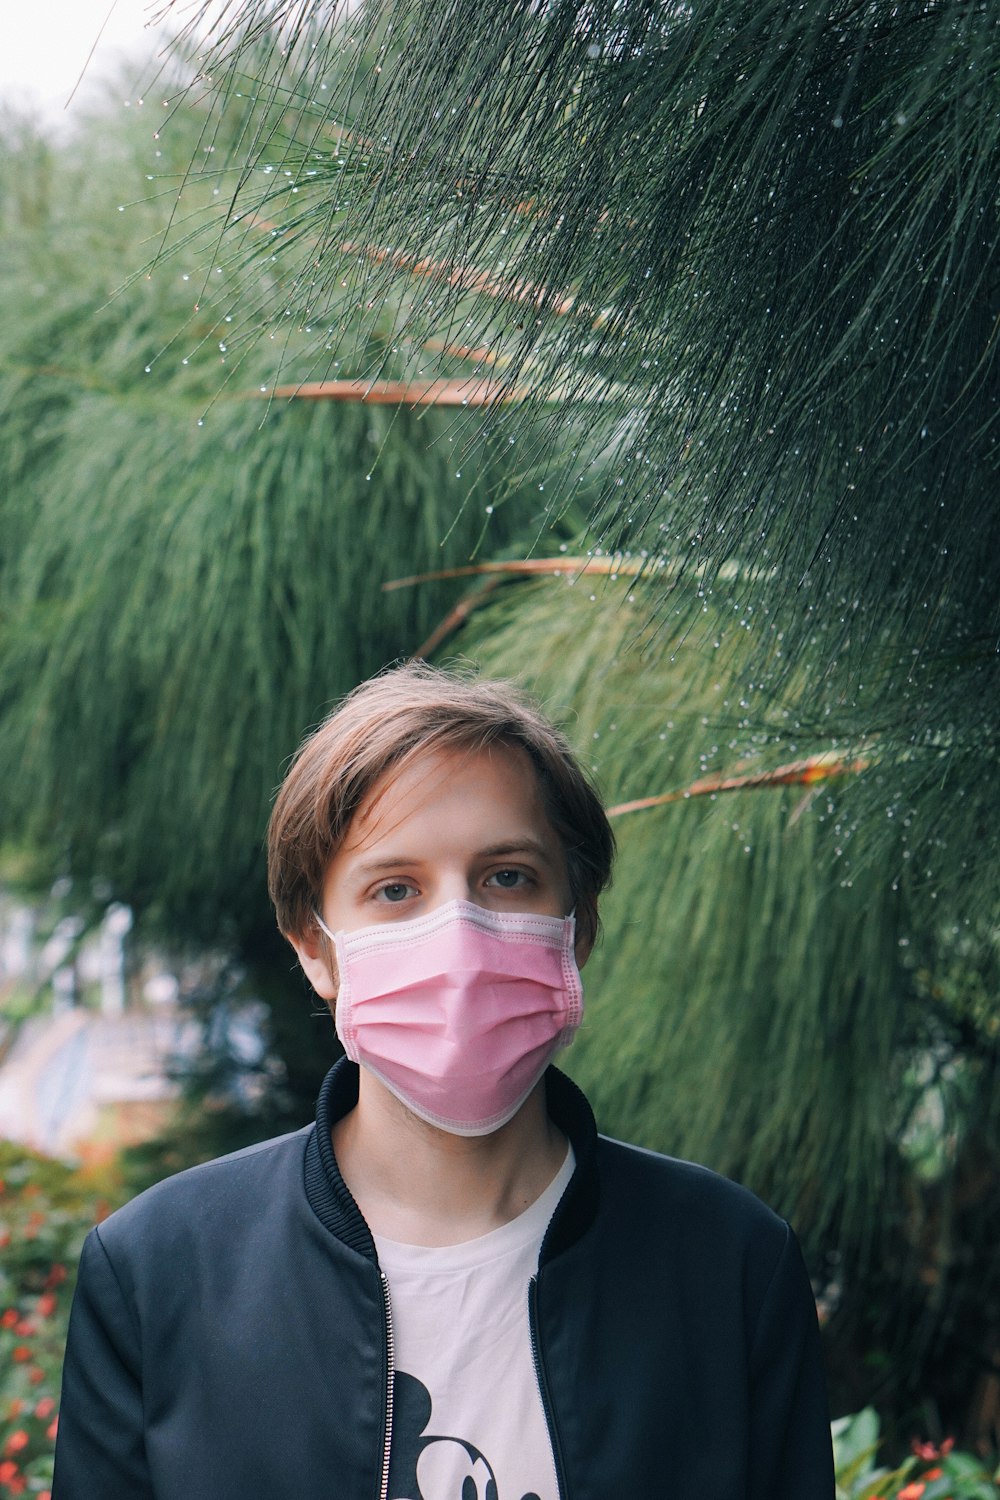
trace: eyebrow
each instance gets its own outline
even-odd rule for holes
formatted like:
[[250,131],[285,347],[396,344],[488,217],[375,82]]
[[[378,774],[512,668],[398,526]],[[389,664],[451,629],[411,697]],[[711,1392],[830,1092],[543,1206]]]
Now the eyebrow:
[[549,849],[541,842],[531,837],[525,837],[495,844],[478,851],[478,857],[483,858],[502,857],[526,853],[531,854],[547,863],[551,863],[551,855]]
[[[553,862],[552,856],[546,846],[534,838],[527,836],[490,845],[476,851],[475,858],[487,859],[529,854],[550,866]],[[360,861],[351,873],[354,878],[381,874],[407,867],[417,867],[425,863],[425,856],[401,852],[385,857]]]

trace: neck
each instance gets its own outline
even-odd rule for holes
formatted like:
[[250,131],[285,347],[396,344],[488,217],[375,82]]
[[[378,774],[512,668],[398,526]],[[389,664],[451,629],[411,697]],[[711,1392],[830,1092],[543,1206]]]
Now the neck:
[[333,1126],[333,1144],[342,1176],[373,1233],[405,1243],[437,1247],[472,1240],[516,1218],[547,1189],[565,1159],[566,1139],[546,1113],[544,1080],[540,1081],[512,1121],[486,1136],[462,1137],[437,1129],[416,1117],[370,1073],[361,1068],[357,1106]]

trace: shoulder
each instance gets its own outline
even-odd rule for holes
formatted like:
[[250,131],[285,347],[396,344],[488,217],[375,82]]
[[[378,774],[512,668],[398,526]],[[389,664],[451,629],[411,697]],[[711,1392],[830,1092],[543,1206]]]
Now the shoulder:
[[602,1208],[634,1230],[664,1245],[681,1240],[696,1254],[708,1254],[714,1259],[721,1251],[739,1256],[750,1249],[778,1259],[784,1252],[792,1234],[786,1222],[747,1188],[695,1163],[671,1157],[602,1136],[598,1138],[598,1164]]
[[183,1171],[152,1186],[108,1217],[99,1227],[99,1239],[107,1252],[135,1249],[152,1240],[165,1245],[197,1226],[202,1232],[214,1225],[234,1227],[249,1215],[258,1216],[264,1204],[276,1206],[287,1195],[301,1195],[305,1147],[314,1127],[310,1127],[265,1141]]
[[636,1267],[673,1266],[695,1271],[700,1267],[716,1276],[739,1278],[748,1261],[765,1279],[790,1249],[797,1254],[789,1226],[748,1189],[700,1165],[661,1154],[598,1134],[590,1105],[575,1083],[552,1067],[547,1075],[549,1113],[574,1143],[578,1170],[562,1204],[556,1233],[549,1236],[549,1250],[553,1255],[591,1226],[604,1256],[628,1256]]
[[807,1271],[794,1233],[788,1223],[746,1188],[702,1166],[600,1137],[598,1141],[599,1202],[598,1235],[602,1258],[628,1265],[631,1279],[657,1286],[672,1306],[676,1300],[725,1331],[743,1326],[748,1349],[766,1327],[785,1327],[786,1335],[815,1326],[815,1306]]

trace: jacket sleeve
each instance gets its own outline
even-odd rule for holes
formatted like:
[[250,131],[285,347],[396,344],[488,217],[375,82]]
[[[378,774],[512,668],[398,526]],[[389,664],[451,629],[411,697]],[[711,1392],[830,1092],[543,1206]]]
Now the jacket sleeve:
[[835,1492],[829,1419],[816,1308],[802,1256],[792,1230],[786,1225],[785,1243],[760,1307],[751,1352],[751,1415],[748,1494],[751,1500],[834,1500]]
[[151,1500],[154,1494],[145,1455],[139,1331],[134,1309],[130,1307],[96,1228],[84,1243],[77,1286],[71,1312],[64,1368],[52,1492],[53,1500]]

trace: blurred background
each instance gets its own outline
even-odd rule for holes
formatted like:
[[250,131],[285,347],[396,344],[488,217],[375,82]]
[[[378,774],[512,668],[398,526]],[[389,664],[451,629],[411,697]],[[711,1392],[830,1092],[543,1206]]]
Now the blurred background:
[[162,1174],[307,1121],[337,1040],[272,924],[261,848],[271,797],[297,744],[345,691],[386,664],[418,654],[519,678],[565,726],[612,808],[621,856],[587,981],[587,1021],[567,1061],[607,1131],[743,1180],[793,1222],[804,1246],[824,1327],[834,1416],[869,1412],[843,1434],[842,1493],[892,1494],[963,1449],[948,1494],[989,1494],[1000,1436],[1000,946],[996,772],[998,709],[997,317],[998,27],[985,11],[943,0],[903,19],[894,5],[705,5],[696,39],[682,15],[650,4],[506,8],[504,24],[460,0],[442,36],[414,4],[351,8],[341,19],[275,3],[265,23],[174,8],[151,34],[141,10],[52,12],[30,46],[25,17],[5,58],[0,135],[0,1072],[0,1354],[12,1353],[0,1391],[0,1445],[31,1493],[45,1493],[72,1263],[85,1225]]

